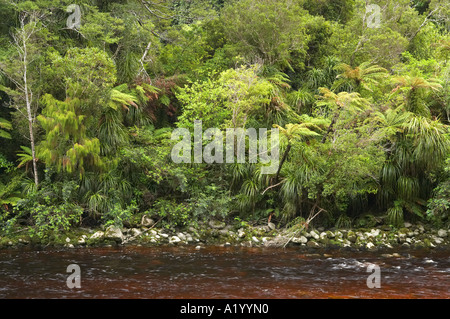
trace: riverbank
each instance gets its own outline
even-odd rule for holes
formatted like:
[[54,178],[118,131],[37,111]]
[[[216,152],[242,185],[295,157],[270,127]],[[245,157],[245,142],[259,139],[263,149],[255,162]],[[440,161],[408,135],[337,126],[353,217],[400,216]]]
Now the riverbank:
[[305,229],[297,228],[278,228],[274,223],[252,226],[246,223],[227,224],[223,222],[214,220],[182,229],[169,228],[160,228],[153,220],[148,219],[133,227],[122,227],[112,226],[95,229],[87,228],[76,228],[67,233],[52,235],[42,239],[29,236],[26,228],[18,230],[7,236],[0,236],[0,249],[16,247],[62,247],[73,248],[77,247],[140,246],[180,245],[192,245],[199,249],[208,245],[225,246],[266,247],[296,247],[310,251],[321,249],[342,249],[367,251],[428,248],[433,249],[450,249],[450,229],[446,228],[434,228],[428,225],[420,223],[416,224],[404,223],[404,227],[398,229],[383,225],[366,228],[338,229],[334,228],[326,229],[322,227]]

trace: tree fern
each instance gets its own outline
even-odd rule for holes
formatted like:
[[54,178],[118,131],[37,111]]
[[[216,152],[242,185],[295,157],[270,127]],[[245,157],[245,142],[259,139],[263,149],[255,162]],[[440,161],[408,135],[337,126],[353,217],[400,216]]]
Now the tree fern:
[[12,129],[12,125],[10,122],[3,118],[0,118],[0,138],[12,139],[11,138],[11,136],[9,132],[6,132],[6,130],[10,130]]
[[380,82],[379,81],[387,76],[387,70],[377,65],[370,65],[370,62],[363,62],[362,64],[354,68],[348,64],[342,63],[337,66],[336,69],[341,72],[336,78],[337,80],[333,83],[332,90],[337,90],[341,88],[346,85],[350,85],[353,91],[361,93],[363,89],[370,91],[372,91],[371,86],[376,85]]

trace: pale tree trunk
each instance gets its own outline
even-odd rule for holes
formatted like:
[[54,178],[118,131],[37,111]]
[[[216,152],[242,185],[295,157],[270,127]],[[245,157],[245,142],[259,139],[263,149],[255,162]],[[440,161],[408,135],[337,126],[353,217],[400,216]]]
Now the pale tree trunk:
[[[16,48],[19,54],[21,69],[20,77],[15,77],[13,72],[9,74],[6,74],[16,86],[16,91],[20,92],[21,97],[16,102],[15,108],[25,117],[28,123],[28,127],[32,157],[34,181],[37,188],[39,182],[37,164],[35,141],[33,128],[34,118],[32,107],[34,102],[33,93],[29,81],[28,66],[32,60],[29,56],[30,42],[35,33],[38,31],[36,21],[37,17],[32,14],[24,14],[20,16],[20,28],[13,36]],[[24,102],[25,103],[26,115],[20,109],[20,105]],[[30,18],[31,27],[28,29],[25,22],[26,18]]]
[[33,128],[33,117],[32,113],[31,106],[33,100],[33,96],[32,91],[28,88],[27,69],[28,60],[27,53],[27,39],[24,28],[24,23],[22,19],[21,23],[22,33],[23,57],[23,63],[24,67],[23,74],[24,90],[26,106],[27,116],[29,131],[31,148],[33,165],[33,172],[35,185],[38,186],[39,182],[38,177],[37,164],[35,148],[35,144]]
[[39,21],[43,19],[46,14],[36,11],[30,12],[22,12],[19,16],[20,27],[12,34],[13,40],[13,45],[16,50],[18,56],[9,61],[0,61],[0,72],[3,74],[14,84],[15,88],[10,88],[2,87],[14,102],[13,107],[27,120],[29,137],[32,154],[34,182],[37,188],[39,183],[36,153],[36,146],[33,126],[35,119],[34,108],[38,99],[33,92],[32,84],[33,80],[30,72],[30,65],[38,53],[38,47],[41,45],[36,37],[40,29]]

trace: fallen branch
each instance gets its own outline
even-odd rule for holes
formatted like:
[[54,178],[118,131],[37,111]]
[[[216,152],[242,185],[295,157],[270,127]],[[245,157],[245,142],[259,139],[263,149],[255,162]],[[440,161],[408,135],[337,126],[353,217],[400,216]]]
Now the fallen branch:
[[302,227],[298,230],[294,232],[294,233],[289,239],[283,246],[284,249],[288,243],[299,233],[303,230],[305,229],[305,225],[307,227],[312,220],[319,214],[323,211],[325,211],[324,209],[320,208],[320,209],[316,214],[311,217],[311,213],[310,215],[306,221],[304,222]]
[[164,217],[161,217],[158,221],[154,223],[151,227],[141,233],[138,234],[134,236],[130,237],[122,242],[122,244],[125,244],[131,241],[132,241],[142,235],[142,233],[148,232],[150,230],[156,226]]

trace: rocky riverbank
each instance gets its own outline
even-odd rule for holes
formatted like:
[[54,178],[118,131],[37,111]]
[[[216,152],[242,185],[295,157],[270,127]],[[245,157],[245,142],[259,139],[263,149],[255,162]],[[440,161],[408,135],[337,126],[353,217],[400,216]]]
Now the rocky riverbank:
[[58,236],[51,236],[43,240],[37,240],[19,232],[14,236],[0,237],[0,248],[23,246],[55,246],[68,248],[125,245],[140,245],[144,246],[169,245],[193,245],[199,249],[204,246],[209,245],[261,247],[283,247],[292,246],[308,250],[323,249],[347,249],[376,251],[403,248],[427,248],[431,249],[440,248],[450,249],[450,230],[446,228],[433,228],[428,225],[405,223],[403,228],[395,229],[387,226],[353,229],[325,229],[321,227],[301,230],[278,228],[272,222],[266,225],[252,226],[245,223],[229,224],[219,221],[211,221],[183,229],[176,229],[158,228],[152,219],[148,219],[133,227],[123,227],[111,226],[99,229],[78,228],[66,234]]

